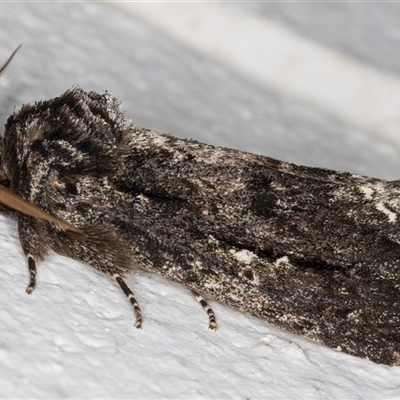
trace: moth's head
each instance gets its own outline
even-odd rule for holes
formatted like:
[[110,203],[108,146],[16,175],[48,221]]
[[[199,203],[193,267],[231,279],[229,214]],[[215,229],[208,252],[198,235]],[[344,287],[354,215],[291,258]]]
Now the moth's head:
[[114,176],[122,166],[125,154],[128,154],[129,148],[126,143],[132,133],[132,124],[124,115],[121,109],[119,100],[110,93],[100,94],[93,92],[86,92],[76,86],[59,97],[22,106],[21,110],[14,113],[8,118],[2,145],[3,168],[11,183],[11,187],[18,186],[22,192],[30,190],[27,185],[34,181],[43,186],[50,183],[49,178],[57,174],[59,179],[74,175],[88,175],[96,177]]
[[[9,159],[15,157],[15,153],[8,154],[5,145],[5,139],[6,135],[3,135],[0,139],[0,212],[7,213],[13,213],[16,211],[33,217],[50,221],[54,223],[63,229],[65,229],[81,233],[81,231],[73,226],[47,213],[40,208],[29,202],[10,189],[11,183],[11,172],[8,167],[7,158]],[[9,64],[14,56],[21,46],[20,44],[8,59],[0,68],[0,75],[2,74]]]
[[[44,210],[56,213],[60,204],[66,204],[72,196],[79,195],[78,191],[73,194],[70,189],[84,186],[85,180],[97,180],[118,175],[123,168],[125,158],[129,153],[129,147],[126,143],[130,140],[134,130],[130,121],[126,119],[121,109],[119,100],[110,93],[100,94],[93,92],[86,92],[79,88],[73,88],[59,97],[22,106],[21,110],[15,112],[8,118],[5,128],[5,132],[0,145],[0,181],[17,195],[39,206]],[[13,206],[7,203],[8,208]]]

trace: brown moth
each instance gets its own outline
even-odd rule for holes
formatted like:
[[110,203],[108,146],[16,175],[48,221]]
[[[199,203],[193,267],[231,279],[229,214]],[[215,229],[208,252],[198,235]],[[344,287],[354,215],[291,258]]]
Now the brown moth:
[[143,268],[184,284],[193,293],[209,315],[209,328],[216,329],[215,315],[202,296],[219,301],[274,325],[343,352],[389,365],[400,365],[400,228],[400,183],[323,169],[298,166],[266,157],[177,138],[134,126],[123,114],[119,100],[110,93],[100,94],[73,88],[57,98],[26,105],[9,117],[0,144],[0,201],[5,204],[2,211],[17,217],[21,245],[28,260],[30,275],[28,294],[34,290],[36,281],[36,262],[44,260],[49,250],[86,262],[116,281],[130,300],[136,316],[136,327],[142,327],[142,316],[137,300],[123,279],[135,267]]

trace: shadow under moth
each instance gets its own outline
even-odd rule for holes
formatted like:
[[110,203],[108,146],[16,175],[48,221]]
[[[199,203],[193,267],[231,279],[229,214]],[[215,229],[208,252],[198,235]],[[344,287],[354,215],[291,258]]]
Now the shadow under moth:
[[400,181],[388,181],[323,169],[298,166],[266,157],[177,138],[134,126],[124,115],[119,100],[110,93],[100,94],[73,88],[57,98],[26,105],[9,117],[0,144],[1,211],[17,217],[21,246],[27,258],[30,277],[27,293],[32,293],[36,283],[36,262],[43,260],[50,250],[86,262],[116,281],[129,299],[136,316],[136,327],[142,327],[142,315],[134,295],[123,279],[135,267],[143,268],[184,284],[196,297],[208,313],[210,329],[217,328],[214,313],[202,296],[224,303],[281,328],[337,350],[388,365],[400,365]]

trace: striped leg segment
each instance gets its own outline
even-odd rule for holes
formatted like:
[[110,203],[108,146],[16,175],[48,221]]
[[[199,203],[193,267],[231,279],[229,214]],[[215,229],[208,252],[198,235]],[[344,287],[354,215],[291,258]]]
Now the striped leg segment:
[[136,321],[134,326],[137,328],[141,328],[142,326],[142,314],[139,306],[133,293],[127,285],[119,274],[115,274],[111,276],[119,285],[127,297],[131,304],[133,308],[136,317]]
[[201,305],[206,312],[208,316],[209,320],[209,329],[214,330],[218,329],[217,328],[216,318],[214,313],[212,309],[209,305],[201,295],[195,291],[192,291],[192,293],[195,297],[196,299]]
[[26,289],[26,293],[31,294],[34,290],[36,286],[36,275],[37,273],[35,261],[32,255],[29,254],[27,257],[28,261],[29,274],[30,276],[29,284]]

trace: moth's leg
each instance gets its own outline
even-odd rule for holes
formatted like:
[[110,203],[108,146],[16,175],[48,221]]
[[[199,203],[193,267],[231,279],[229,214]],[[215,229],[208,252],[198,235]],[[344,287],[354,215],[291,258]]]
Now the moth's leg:
[[29,277],[30,275],[29,284],[26,289],[26,293],[31,294],[35,288],[36,286],[36,275],[37,273],[35,260],[31,254],[28,254],[27,259],[28,259]]
[[117,282],[127,297],[131,304],[134,311],[136,317],[136,321],[134,326],[137,328],[141,328],[142,326],[142,315],[138,302],[137,302],[134,294],[126,284],[125,282],[119,274],[114,274],[110,276],[113,279]]
[[43,233],[40,233],[38,226],[38,221],[28,216],[20,215],[18,219],[18,229],[20,242],[24,253],[28,261],[29,279],[29,283],[26,289],[26,293],[32,294],[36,286],[36,277],[37,273],[36,266],[36,261],[40,261],[44,259],[48,250],[48,238],[44,237]]
[[217,328],[216,318],[214,313],[212,309],[202,296],[197,292],[193,290],[192,289],[192,294],[194,295],[196,299],[201,305],[206,312],[208,316],[209,320],[209,329],[214,330],[218,329]]

